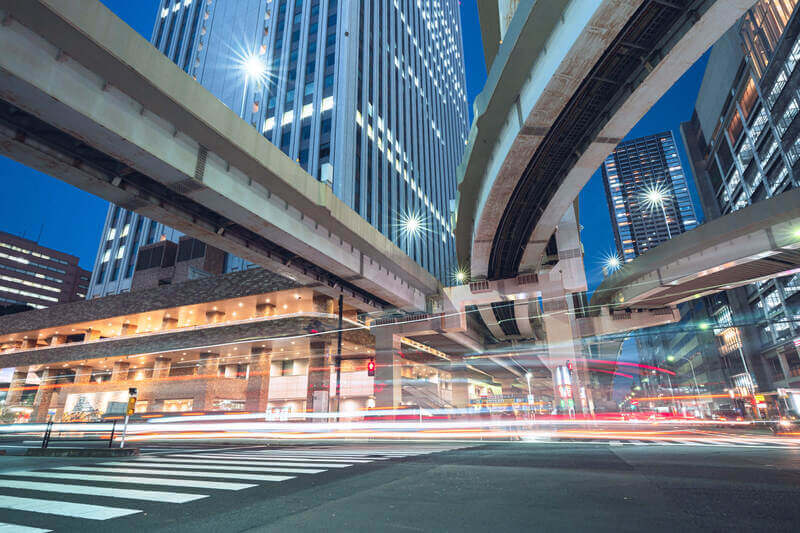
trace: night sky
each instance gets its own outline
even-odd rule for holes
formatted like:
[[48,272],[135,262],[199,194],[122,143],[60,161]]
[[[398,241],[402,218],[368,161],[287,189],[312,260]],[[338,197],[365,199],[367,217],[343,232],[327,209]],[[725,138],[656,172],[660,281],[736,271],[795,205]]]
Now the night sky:
[[[4,194],[0,198],[0,230],[36,239],[42,244],[80,257],[81,266],[88,269],[92,268],[108,205],[105,201],[8,159],[0,157],[0,177],[4,185]],[[602,280],[602,258],[614,250],[613,236],[602,181],[598,171],[580,195],[582,234],[585,251],[585,262],[591,290]],[[705,66],[705,57],[693,66],[683,77],[651,110],[629,134],[628,139],[671,129],[675,133],[690,186],[694,188],[678,129],[679,123],[690,118]],[[462,0],[461,7],[468,99],[470,104],[482,89],[486,76],[477,13],[477,0]],[[149,39],[160,0],[100,0],[142,35]],[[702,219],[696,192],[692,190],[698,215]]]

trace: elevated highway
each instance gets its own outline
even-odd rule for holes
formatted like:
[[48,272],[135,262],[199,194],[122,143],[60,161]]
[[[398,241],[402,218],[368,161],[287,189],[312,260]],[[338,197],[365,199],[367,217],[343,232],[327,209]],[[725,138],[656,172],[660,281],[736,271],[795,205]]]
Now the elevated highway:
[[394,307],[409,310],[425,309],[427,295],[439,292],[437,280],[336,197],[329,186],[314,179],[255,130],[96,0],[0,0],[0,153],[114,203],[168,225],[254,263],[337,296],[342,291],[349,304],[366,311]]
[[[456,240],[460,265],[468,266],[473,279],[504,279],[528,272],[539,272],[563,216],[596,169],[635,124],[673,84],[755,1],[751,0],[551,0],[547,1],[521,0],[504,35],[484,27],[483,36],[502,36],[499,46],[491,42],[487,46],[487,58],[494,56],[485,88],[475,101],[475,116],[466,152],[459,169],[459,195]],[[482,20],[482,25],[498,25],[496,11],[484,6],[481,13],[495,14]],[[558,247],[558,257],[579,254],[581,250]]]
[[800,190],[794,189],[711,221],[664,243],[633,260],[605,279],[592,295],[591,308],[598,311],[602,308],[612,309],[614,313],[630,314],[632,309],[650,309],[676,305],[689,300],[765,279],[789,275],[800,271]]

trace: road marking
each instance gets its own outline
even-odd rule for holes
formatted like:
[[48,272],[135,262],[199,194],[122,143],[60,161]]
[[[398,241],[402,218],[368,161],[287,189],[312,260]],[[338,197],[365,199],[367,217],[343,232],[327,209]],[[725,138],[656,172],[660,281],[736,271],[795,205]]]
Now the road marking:
[[[140,467],[139,466],[147,467],[198,470],[219,470],[235,472],[231,477],[237,477],[235,473],[240,471],[249,472],[258,471],[303,474],[315,474],[325,472],[325,469],[278,468],[273,467],[243,466],[213,465],[201,460],[197,461],[186,460],[190,464],[176,463],[163,464],[159,462],[117,461],[101,463],[104,465]],[[289,478],[282,476],[272,476],[280,479],[269,479],[266,481],[282,481]]]
[[[194,471],[189,472],[177,470],[147,469],[127,468],[110,468],[94,467],[90,468],[69,466],[70,467],[59,467],[55,470],[83,471],[131,474],[174,475],[179,476],[194,477],[217,478],[236,478],[250,480],[279,482],[294,478],[292,476],[284,476],[264,475],[229,473]],[[141,479],[152,479],[150,478],[138,478]]]
[[50,533],[52,530],[38,528],[6,523],[0,523],[0,533]]
[[[165,462],[182,462],[187,463],[194,462],[206,464],[211,463],[238,465],[275,466],[284,467],[345,468],[353,465],[351,464],[343,463],[284,462],[276,461],[264,461],[256,459],[248,460],[228,458],[214,455],[201,457],[190,455],[173,454],[165,457],[153,458],[149,457],[141,460],[151,461],[153,460]],[[133,461],[139,461],[138,458]]]
[[299,457],[279,456],[263,454],[239,454],[231,453],[229,454],[167,454],[166,457],[184,457],[188,456],[195,457],[212,457],[236,459],[274,460],[293,462],[310,462],[343,463],[348,465],[356,463],[369,463],[375,461],[372,459],[335,459],[327,458]]
[[18,476],[46,478],[79,480],[86,481],[97,481],[117,483],[127,483],[149,485],[163,485],[208,489],[227,490],[240,490],[257,486],[252,484],[206,481],[192,480],[169,478],[156,478],[125,476],[97,475],[87,474],[79,474],[59,472],[48,472],[17,471],[13,472],[3,472],[3,476],[11,475]]
[[13,480],[3,480],[0,487],[7,488],[85,495],[102,496],[162,502],[173,503],[183,503],[208,497],[207,495],[129,489],[113,488],[79,485]]
[[95,520],[104,520],[139,513],[141,510],[110,507],[87,504],[82,504],[62,501],[15,497],[11,496],[0,496],[0,508],[73,517]]

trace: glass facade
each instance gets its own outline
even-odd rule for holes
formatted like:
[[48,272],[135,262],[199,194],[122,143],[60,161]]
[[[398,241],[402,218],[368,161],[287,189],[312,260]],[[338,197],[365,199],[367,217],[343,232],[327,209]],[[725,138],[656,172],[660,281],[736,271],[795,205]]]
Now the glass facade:
[[[696,145],[688,148],[698,154],[694,159],[704,158],[705,171],[696,174],[706,216],[724,215],[796,187],[800,173],[800,121],[796,118],[800,107],[800,85],[796,66],[800,55],[799,21],[795,0],[761,0],[740,21],[737,38],[743,51],[743,58],[723,105],[714,131],[708,128],[693,136]],[[762,388],[785,384],[800,375],[800,357],[792,342],[800,333],[800,273],[792,276],[757,283],[728,293],[733,309],[732,324],[746,324],[749,340],[740,338],[740,328],[721,330],[720,342],[723,346],[739,344],[752,356],[757,355],[755,373]],[[696,115],[712,105],[713,95],[700,93],[692,123],[687,124],[688,129],[698,132],[702,127]]]
[[[641,254],[674,236],[696,227],[697,219],[672,132],[665,132],[623,142],[606,159],[601,168],[607,195],[618,254],[621,261],[630,261]],[[655,202],[647,197],[656,193],[660,202]]]
[[[455,266],[455,252],[451,203],[455,200],[456,167],[461,157],[469,129],[458,2],[451,0],[432,3],[409,0],[344,1],[333,0],[163,0],[150,42],[315,177],[331,185],[335,194],[440,280],[448,280]],[[100,296],[128,290],[137,248],[163,237],[174,241],[181,234],[149,219],[110,207],[88,297]],[[264,77],[250,81],[242,67],[250,60],[264,65]],[[410,216],[419,222],[423,230],[409,238],[402,225]],[[238,258],[228,257],[225,271],[236,271],[251,266]],[[129,234],[120,242],[127,223]]]

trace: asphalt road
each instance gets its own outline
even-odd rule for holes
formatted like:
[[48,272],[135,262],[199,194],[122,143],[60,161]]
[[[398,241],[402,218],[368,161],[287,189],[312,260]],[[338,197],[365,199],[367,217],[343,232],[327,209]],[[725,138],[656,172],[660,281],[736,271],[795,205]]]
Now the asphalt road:
[[33,529],[0,528],[0,533],[46,531],[189,531],[193,532],[288,531],[715,531],[795,531],[800,520],[800,448],[765,447],[599,443],[392,443],[388,444],[360,443],[282,447],[186,446],[145,449],[139,458],[87,459],[0,457],[0,522]]

